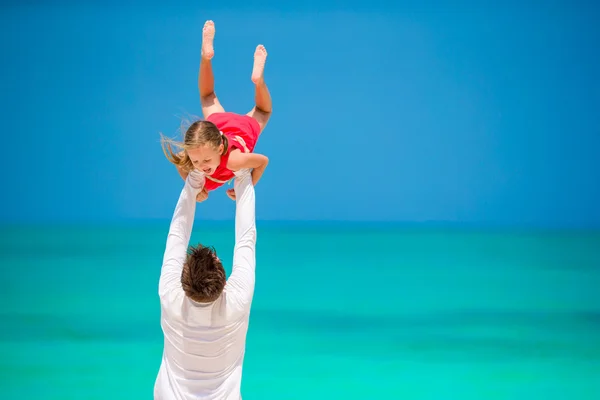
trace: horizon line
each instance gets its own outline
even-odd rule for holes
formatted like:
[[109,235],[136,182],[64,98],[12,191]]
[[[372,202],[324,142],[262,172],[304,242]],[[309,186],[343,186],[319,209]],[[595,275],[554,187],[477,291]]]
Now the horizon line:
[[[433,220],[429,221],[371,220],[290,220],[256,219],[257,226],[302,227],[302,226],[323,227],[356,226],[379,228],[448,229],[469,230],[475,229],[488,230],[502,230],[537,231],[541,230],[564,231],[600,231],[600,226],[595,224],[573,224],[549,223],[545,224],[504,222],[472,222]],[[66,228],[70,227],[75,228],[79,227],[90,228],[137,228],[153,226],[163,226],[167,229],[172,219],[130,219],[132,220],[86,221],[0,221],[0,229],[15,228]],[[204,219],[196,218],[194,224],[196,226],[206,225],[211,226],[219,226],[232,225],[236,222],[232,219]]]

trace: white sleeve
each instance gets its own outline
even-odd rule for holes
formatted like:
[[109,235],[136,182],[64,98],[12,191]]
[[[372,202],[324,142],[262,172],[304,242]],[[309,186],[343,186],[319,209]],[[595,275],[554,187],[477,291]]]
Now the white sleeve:
[[172,218],[166,244],[159,283],[159,295],[162,297],[174,289],[181,288],[181,274],[186,257],[195,215],[196,203],[196,196],[203,186],[204,181],[202,176],[189,174],[182,190]]
[[256,239],[257,237],[255,219],[255,192],[251,176],[250,171],[244,171],[244,173],[237,174],[234,185],[236,196],[235,239],[235,243],[232,273],[227,283],[229,298],[232,295],[238,309],[245,309],[249,308],[253,297],[255,282],[255,267],[256,263],[255,254]]

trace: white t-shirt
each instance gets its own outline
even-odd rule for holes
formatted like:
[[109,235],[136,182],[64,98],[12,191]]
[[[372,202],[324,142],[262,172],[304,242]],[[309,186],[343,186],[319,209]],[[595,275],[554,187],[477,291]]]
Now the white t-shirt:
[[250,308],[253,296],[255,281],[255,252],[256,236],[255,213],[255,194],[250,173],[246,171],[235,179],[234,188],[236,193],[235,244],[232,273],[227,282],[223,293],[215,302],[206,304],[196,303],[184,294],[181,284],[181,272],[185,261],[195,214],[196,196],[202,186],[202,180],[190,174],[180,195],[170,227],[159,284],[159,293],[161,308],[161,324],[164,335],[164,348],[162,360],[154,388],[154,400],[212,399],[225,400],[241,399],[240,389]]

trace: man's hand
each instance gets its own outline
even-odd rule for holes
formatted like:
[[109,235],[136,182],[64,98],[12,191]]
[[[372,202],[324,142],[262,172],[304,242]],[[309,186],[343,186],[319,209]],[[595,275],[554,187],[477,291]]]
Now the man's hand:
[[208,197],[208,191],[204,188],[197,194],[196,198],[197,202],[201,202],[205,201]]
[[226,190],[226,193],[229,198],[234,201],[236,200],[236,197],[235,190],[232,188]]

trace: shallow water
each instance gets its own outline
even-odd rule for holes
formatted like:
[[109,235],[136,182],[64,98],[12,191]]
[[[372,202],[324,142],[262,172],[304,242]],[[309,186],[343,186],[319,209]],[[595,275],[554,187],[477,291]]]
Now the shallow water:
[[[416,229],[371,225],[259,224],[257,283],[249,332],[243,382],[243,399],[532,399],[600,399],[600,232],[530,232]],[[162,351],[157,292],[158,276],[168,224],[130,228],[58,227],[7,227],[0,229],[1,294],[0,364],[2,399],[150,399]],[[223,262],[230,266],[234,222],[198,226],[192,239],[215,245]]]

